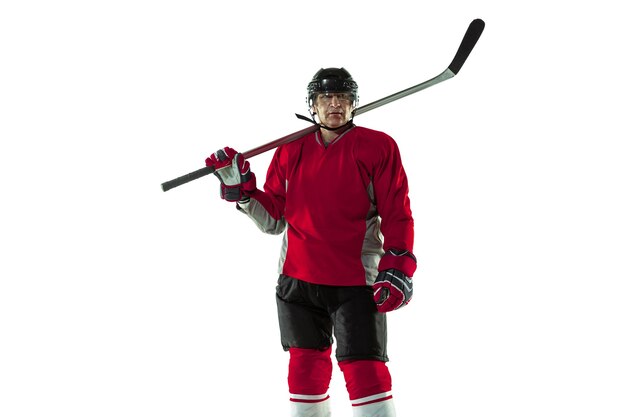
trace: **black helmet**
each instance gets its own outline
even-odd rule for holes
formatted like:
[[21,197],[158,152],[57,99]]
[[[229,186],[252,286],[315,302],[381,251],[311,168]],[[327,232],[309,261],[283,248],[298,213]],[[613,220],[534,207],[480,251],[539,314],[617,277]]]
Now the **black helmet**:
[[343,68],[322,68],[314,75],[311,81],[308,85],[308,101],[309,107],[312,107],[317,94],[335,92],[348,92],[354,95],[355,104],[358,100],[358,85],[352,78],[349,72]]

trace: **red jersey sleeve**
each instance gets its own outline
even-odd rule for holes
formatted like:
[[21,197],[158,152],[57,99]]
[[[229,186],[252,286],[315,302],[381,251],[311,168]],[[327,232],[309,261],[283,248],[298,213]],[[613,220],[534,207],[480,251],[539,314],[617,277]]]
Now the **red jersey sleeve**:
[[281,160],[283,157],[283,148],[279,147],[275,152],[267,172],[263,191],[258,190],[250,196],[262,205],[272,218],[279,220],[283,218],[286,198],[286,183],[285,174],[281,165]]
[[381,232],[384,237],[384,250],[386,251],[392,248],[413,251],[414,237],[414,223],[410,206],[408,181],[397,144],[391,137],[385,135],[385,140],[382,149],[378,147],[377,159],[372,171],[372,180],[377,210],[381,219]]

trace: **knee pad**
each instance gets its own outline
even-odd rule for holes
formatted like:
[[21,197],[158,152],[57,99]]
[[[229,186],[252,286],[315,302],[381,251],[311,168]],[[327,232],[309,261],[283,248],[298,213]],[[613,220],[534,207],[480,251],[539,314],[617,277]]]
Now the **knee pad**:
[[391,377],[385,362],[374,360],[348,360],[339,362],[339,366],[344,375],[347,390],[351,401],[354,406],[363,405],[370,403],[383,401],[391,399]]
[[316,402],[323,401],[328,398],[327,394],[332,374],[331,348],[329,347],[323,350],[296,348],[289,348],[290,357],[289,364],[288,383],[292,401],[301,402]]

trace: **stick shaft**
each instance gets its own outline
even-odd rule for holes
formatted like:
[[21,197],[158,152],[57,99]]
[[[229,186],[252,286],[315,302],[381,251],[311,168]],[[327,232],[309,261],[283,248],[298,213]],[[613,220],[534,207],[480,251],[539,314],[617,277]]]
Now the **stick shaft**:
[[[319,125],[313,125],[306,128],[283,137],[272,141],[252,149],[243,153],[244,158],[250,158],[282,145],[303,137],[319,129]],[[213,167],[205,167],[161,184],[162,190],[166,191],[215,172]]]
[[270,142],[257,147],[243,153],[244,158],[250,158],[257,155],[282,145],[293,141],[301,138],[315,131],[319,130],[319,125],[313,125],[306,128]]
[[388,96],[375,101],[366,105],[359,107],[354,110],[354,115],[361,114],[392,102],[437,84],[453,77],[456,75],[447,68],[444,72],[433,78],[424,82]]
[[[361,114],[374,109],[432,86],[453,77],[456,74],[447,69],[437,76],[429,80],[378,100],[354,110],[354,115]],[[244,158],[249,158],[301,138],[319,129],[319,125],[313,125],[294,133],[267,143],[243,153]],[[161,184],[162,190],[166,191],[194,180],[210,174],[214,172],[213,167],[205,167],[198,170]]]
[[210,174],[214,172],[214,167],[204,167],[200,169],[176,178],[172,180],[167,181],[161,184],[162,189],[164,192],[194,180]]

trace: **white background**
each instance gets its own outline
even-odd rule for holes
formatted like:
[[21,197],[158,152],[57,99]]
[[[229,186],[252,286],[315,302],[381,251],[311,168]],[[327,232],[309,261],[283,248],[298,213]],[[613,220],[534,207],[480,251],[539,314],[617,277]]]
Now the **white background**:
[[[319,67],[346,66],[360,85],[361,105],[434,77],[448,66],[471,19],[481,17],[487,29],[457,77],[356,118],[357,124],[387,132],[398,141],[410,180],[419,264],[414,299],[409,307],[389,315],[391,368],[398,416],[626,416],[626,285],[625,156],[623,19],[616,2],[482,1],[413,2],[385,1],[300,2],[296,1],[124,1],[5,1],[0,8],[0,172],[2,195],[0,223],[0,414],[4,416],[209,416],[288,415],[287,356],[280,347],[273,295],[280,237],[265,235],[218,196],[217,179],[208,176],[163,194],[159,184],[202,167],[210,152],[227,145],[244,151],[308,126],[293,115],[306,112],[305,86]],[[336,417],[349,416],[351,412],[341,373],[336,367],[330,391]],[[271,152],[251,159],[261,185]]]

